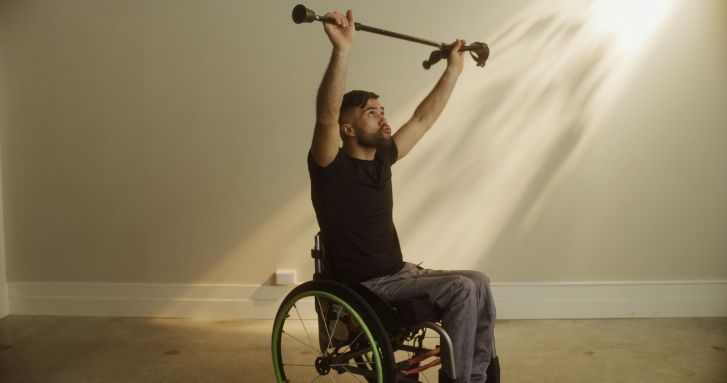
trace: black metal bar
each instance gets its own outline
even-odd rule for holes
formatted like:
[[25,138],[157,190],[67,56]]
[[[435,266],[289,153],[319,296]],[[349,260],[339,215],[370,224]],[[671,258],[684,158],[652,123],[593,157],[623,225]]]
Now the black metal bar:
[[[428,69],[434,64],[447,57],[453,46],[452,44],[446,44],[420,38],[365,25],[357,22],[354,22],[355,29],[385,36],[436,47],[437,51],[432,52],[429,59],[423,62],[423,68]],[[304,22],[309,23],[315,21],[319,21],[325,23],[335,24],[335,20],[315,14],[315,12],[307,8],[303,4],[299,4],[293,8],[292,17],[294,22],[299,24]],[[460,47],[459,52],[469,51],[471,56],[476,62],[478,66],[483,67],[489,55],[489,48],[486,43],[476,42],[470,45]]]
[[[386,36],[427,45],[442,49],[446,44],[420,38],[403,34],[365,25],[361,23],[355,22],[355,29]],[[294,22],[298,23],[318,21],[325,23],[335,24],[335,20],[315,14],[315,12],[307,8],[304,5],[300,4],[294,8],[292,15]]]
[[431,46],[442,49],[446,44],[432,41],[416,37],[394,32],[389,31],[374,27],[372,27],[359,23],[355,23],[356,30],[361,30],[372,33],[400,39],[408,41],[422,44]]

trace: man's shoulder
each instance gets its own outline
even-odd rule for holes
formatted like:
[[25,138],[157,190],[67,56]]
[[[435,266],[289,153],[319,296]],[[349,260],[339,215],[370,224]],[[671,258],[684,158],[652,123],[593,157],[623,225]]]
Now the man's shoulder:
[[337,153],[332,162],[326,165],[327,166],[322,166],[315,161],[312,154],[312,150],[309,150],[307,158],[308,169],[311,177],[315,177],[319,175],[324,176],[330,174],[339,168],[339,164],[341,160],[342,154],[341,156],[342,151],[340,147]]
[[313,156],[313,154],[312,149],[309,149],[307,156],[307,160],[308,164],[316,167],[324,169],[329,167],[340,159],[342,150],[343,149],[339,148],[335,156],[331,162],[332,163],[330,163],[326,165],[322,165],[317,162]]
[[383,161],[392,165],[397,162],[398,156],[398,149],[393,139],[392,139],[388,145],[384,145],[378,148],[376,153],[376,157]]

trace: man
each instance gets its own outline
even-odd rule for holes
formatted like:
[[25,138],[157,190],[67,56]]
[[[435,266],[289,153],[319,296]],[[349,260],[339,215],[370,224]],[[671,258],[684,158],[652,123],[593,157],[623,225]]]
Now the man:
[[413,117],[393,135],[385,117],[384,108],[375,93],[363,91],[352,91],[344,95],[344,88],[348,55],[355,33],[353,16],[350,9],[345,16],[337,12],[325,14],[336,24],[325,23],[324,28],[333,46],[331,58],[318,92],[316,108],[316,123],[308,159],[313,204],[330,261],[330,267],[339,278],[360,283],[388,301],[424,296],[443,311],[443,324],[453,341],[456,371],[459,381],[477,383],[488,382],[499,381],[499,365],[494,348],[495,309],[488,278],[477,271],[439,271],[423,269],[403,261],[398,238],[392,217],[393,202],[391,180],[391,165],[405,157],[436,120],[445,106],[463,67],[463,53],[458,51],[465,41],[457,40],[447,59],[447,67],[434,88],[415,110]]

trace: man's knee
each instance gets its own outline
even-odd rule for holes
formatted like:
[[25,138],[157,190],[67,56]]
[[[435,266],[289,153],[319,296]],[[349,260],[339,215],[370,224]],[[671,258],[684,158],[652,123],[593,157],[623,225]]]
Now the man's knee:
[[474,281],[467,277],[462,275],[453,275],[447,277],[447,283],[442,285],[440,289],[433,291],[437,295],[433,296],[433,300],[444,306],[448,306],[453,304],[462,303],[470,299],[477,296],[477,287]]
[[455,280],[452,286],[455,292],[459,293],[464,297],[476,297],[478,288],[477,283],[471,279],[465,276],[459,275]]
[[479,290],[485,289],[489,289],[490,285],[490,279],[485,274],[478,271],[471,271],[470,277],[474,283],[475,283]]

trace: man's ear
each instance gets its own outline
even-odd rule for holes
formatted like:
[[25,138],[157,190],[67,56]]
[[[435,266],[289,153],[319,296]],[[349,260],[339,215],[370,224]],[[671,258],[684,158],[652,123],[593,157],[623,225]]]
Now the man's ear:
[[351,124],[347,122],[344,122],[341,126],[341,130],[343,134],[343,135],[353,137],[356,135],[354,130]]

